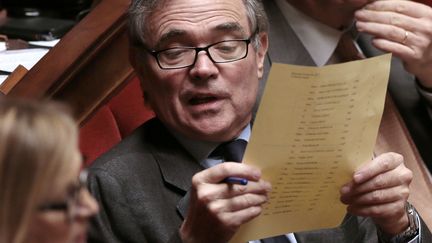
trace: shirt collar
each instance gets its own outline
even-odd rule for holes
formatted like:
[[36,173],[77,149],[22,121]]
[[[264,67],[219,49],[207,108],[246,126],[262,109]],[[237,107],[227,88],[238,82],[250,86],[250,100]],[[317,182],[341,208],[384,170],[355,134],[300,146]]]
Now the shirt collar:
[[328,26],[306,15],[292,6],[285,0],[275,0],[275,1],[285,18],[288,24],[289,24],[313,59],[317,66],[322,66],[328,63],[332,57],[341,36],[343,32]]
[[[188,138],[176,132],[172,131],[171,132],[174,136],[185,149],[202,165],[207,164],[205,162],[210,154],[220,143],[214,142],[203,141],[195,140]],[[238,139],[242,139],[248,142],[250,137],[251,131],[251,127],[249,123],[243,130],[237,138]]]

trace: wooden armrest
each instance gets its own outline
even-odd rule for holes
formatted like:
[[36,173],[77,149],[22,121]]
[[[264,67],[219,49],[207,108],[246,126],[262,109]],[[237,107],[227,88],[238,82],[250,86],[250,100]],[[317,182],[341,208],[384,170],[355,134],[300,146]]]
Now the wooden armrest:
[[6,79],[0,86],[0,92],[6,95],[10,92],[11,89],[15,87],[18,82],[23,78],[28,71],[24,66],[20,65],[6,78]]

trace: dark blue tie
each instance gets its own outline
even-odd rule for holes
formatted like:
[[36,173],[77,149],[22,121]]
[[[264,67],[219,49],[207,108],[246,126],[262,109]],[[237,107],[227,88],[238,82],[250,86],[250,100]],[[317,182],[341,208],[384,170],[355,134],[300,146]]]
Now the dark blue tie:
[[247,145],[247,141],[240,139],[236,139],[238,140],[234,140],[227,142],[223,143],[216,148],[210,155],[211,157],[214,156],[219,156],[224,158],[224,161],[242,162],[243,155]]

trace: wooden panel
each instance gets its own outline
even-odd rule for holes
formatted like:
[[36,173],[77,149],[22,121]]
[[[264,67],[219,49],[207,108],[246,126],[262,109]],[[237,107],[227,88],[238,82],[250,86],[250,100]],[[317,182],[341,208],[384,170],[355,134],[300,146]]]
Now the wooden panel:
[[60,42],[43,57],[9,92],[8,96],[20,96],[34,98],[51,98],[64,101],[72,105],[80,122],[84,120],[115,90],[122,85],[133,72],[128,60],[128,50],[126,30],[126,12],[129,5],[129,0],[103,0],[82,20],[69,32],[62,38]]
[[78,72],[74,74],[73,79],[54,92],[52,99],[61,100],[71,105],[74,109],[77,118],[80,123],[85,121],[101,104],[120,88],[123,87],[124,82],[133,74],[133,70],[128,61],[128,40],[126,31],[124,29],[114,41],[108,44],[104,50],[94,55],[93,60],[81,68]]

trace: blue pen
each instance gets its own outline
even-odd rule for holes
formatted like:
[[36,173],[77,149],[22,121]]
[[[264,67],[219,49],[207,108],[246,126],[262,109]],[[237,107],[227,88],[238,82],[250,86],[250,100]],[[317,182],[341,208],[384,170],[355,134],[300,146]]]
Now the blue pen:
[[223,182],[227,183],[232,184],[247,185],[248,184],[248,180],[243,178],[235,177],[228,177],[224,179]]

